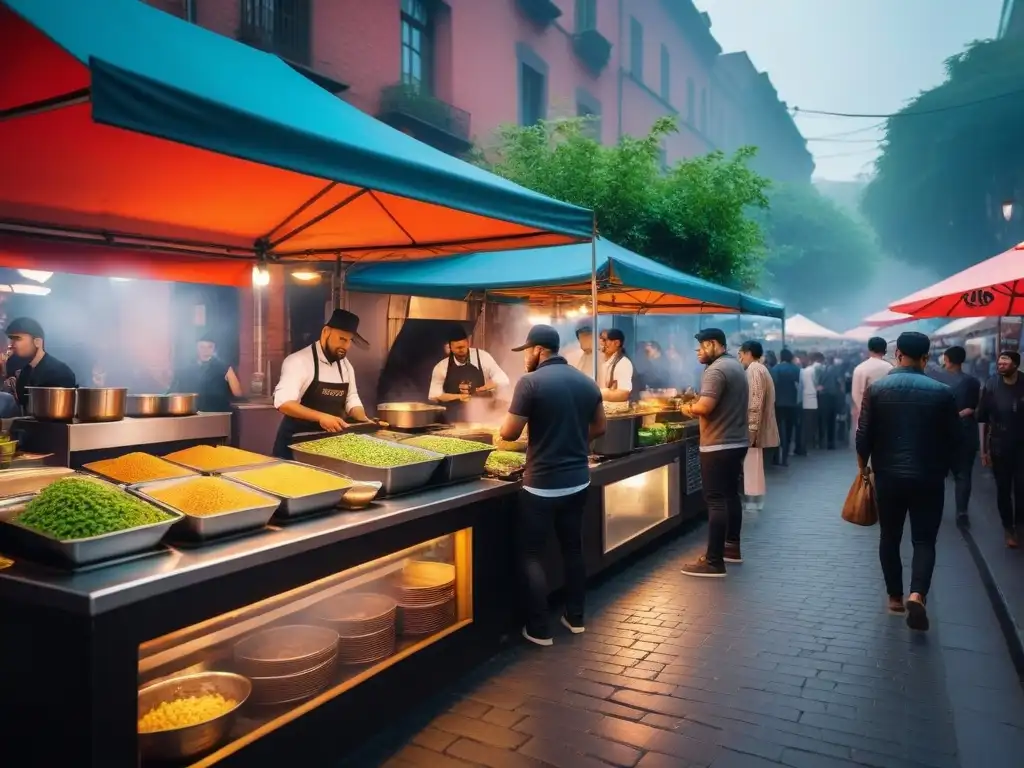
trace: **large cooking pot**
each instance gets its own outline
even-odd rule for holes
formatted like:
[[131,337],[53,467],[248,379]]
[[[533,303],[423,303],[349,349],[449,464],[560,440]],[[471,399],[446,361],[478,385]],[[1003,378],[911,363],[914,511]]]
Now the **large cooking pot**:
[[446,409],[442,406],[424,403],[405,402],[407,403],[395,402],[393,403],[385,403],[377,405],[377,414],[379,418],[393,428],[402,429],[413,429],[424,428],[436,424]]
[[183,416],[192,415],[198,412],[198,394],[194,393],[169,393],[166,397],[166,404],[165,415],[174,416]]
[[26,388],[28,396],[28,403],[26,409],[26,415],[41,421],[57,421],[70,422],[74,420],[75,414],[75,388],[51,387],[38,387],[30,386]]
[[79,422],[109,422],[122,420],[125,416],[127,392],[127,388],[103,387],[105,388],[78,388],[76,398],[75,416]]
[[197,403],[198,395],[190,393],[173,393],[171,394],[141,394],[129,395],[127,399],[127,415],[133,417],[185,416],[197,413]]

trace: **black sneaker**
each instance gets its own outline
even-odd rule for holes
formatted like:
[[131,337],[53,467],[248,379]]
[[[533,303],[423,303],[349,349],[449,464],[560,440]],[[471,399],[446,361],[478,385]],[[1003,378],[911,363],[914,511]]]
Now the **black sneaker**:
[[712,578],[721,578],[726,576],[726,570],[724,564],[720,565],[714,565],[708,562],[706,556],[702,556],[695,562],[684,565],[681,569],[682,574],[690,576]]
[[906,621],[908,628],[919,631],[928,631],[930,624],[924,602],[920,600],[908,599],[906,603],[907,616]]
[[738,564],[743,562],[739,542],[726,542],[724,550],[724,556],[723,558],[726,563]]
[[581,634],[585,632],[585,627],[582,618],[578,619],[571,619],[566,615],[562,615],[560,619],[561,624],[573,634]]
[[553,645],[553,638],[549,636],[545,636],[541,633],[531,634],[527,627],[524,626],[522,630],[522,636],[528,641],[536,645],[543,647],[549,647]]

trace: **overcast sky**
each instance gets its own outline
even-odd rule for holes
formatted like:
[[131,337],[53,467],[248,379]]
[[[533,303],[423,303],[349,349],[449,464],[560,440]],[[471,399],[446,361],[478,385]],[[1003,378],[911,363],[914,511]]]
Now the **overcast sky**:
[[[782,99],[792,107],[858,114],[888,114],[898,110],[920,91],[943,82],[943,61],[972,40],[995,37],[1002,0],[696,0],[697,6],[711,15],[713,32],[725,51],[747,50],[758,69],[768,72]],[[877,120],[802,115],[796,120],[805,138],[827,137],[836,140],[808,142],[817,162],[817,178],[850,179],[869,170],[876,154],[875,143],[881,136]]]

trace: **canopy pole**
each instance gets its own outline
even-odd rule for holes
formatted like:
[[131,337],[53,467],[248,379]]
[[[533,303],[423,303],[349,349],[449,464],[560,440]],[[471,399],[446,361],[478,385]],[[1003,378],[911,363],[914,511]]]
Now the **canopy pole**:
[[592,218],[592,237],[591,241],[592,249],[591,255],[592,265],[591,279],[592,351],[592,369],[594,381],[602,386],[598,379],[598,366],[597,341],[599,336],[598,321],[598,298],[597,275],[597,222],[595,213]]
[[786,323],[785,314],[783,313],[781,320],[782,329],[781,332],[781,339],[782,349],[786,349]]

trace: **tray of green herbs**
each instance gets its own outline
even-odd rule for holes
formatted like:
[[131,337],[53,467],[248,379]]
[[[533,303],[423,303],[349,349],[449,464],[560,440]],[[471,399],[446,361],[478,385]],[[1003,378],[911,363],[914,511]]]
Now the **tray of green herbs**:
[[458,438],[426,435],[420,435],[402,441],[402,445],[416,447],[442,454],[445,458],[434,474],[432,480],[441,483],[456,482],[480,478],[484,475],[486,458],[495,450],[493,445]]
[[361,434],[344,434],[296,444],[290,446],[295,460],[342,474],[354,480],[381,482],[380,496],[393,495],[410,491],[427,484],[445,458],[442,454]]
[[489,455],[485,463],[485,470],[488,475],[502,479],[517,479],[525,469],[526,454],[519,452],[495,450]]
[[111,484],[95,478],[69,477],[52,483],[29,500],[22,512],[8,522],[16,539],[28,549],[55,556],[75,566],[86,565],[131,554],[155,547],[173,524],[182,518],[181,514],[160,509],[133,496]]

